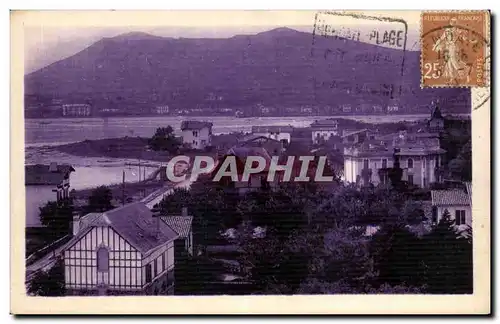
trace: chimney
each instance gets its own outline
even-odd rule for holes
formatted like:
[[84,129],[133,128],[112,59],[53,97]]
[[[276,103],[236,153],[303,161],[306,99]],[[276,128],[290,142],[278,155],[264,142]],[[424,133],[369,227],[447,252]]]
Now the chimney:
[[72,228],[72,232],[73,236],[76,236],[78,234],[80,227],[80,216],[78,212],[76,211],[74,212],[73,213]]
[[57,162],[51,162],[49,166],[49,172],[57,172],[58,170],[57,166]]
[[184,216],[188,216],[188,208],[186,207],[182,207],[182,214],[180,215]]

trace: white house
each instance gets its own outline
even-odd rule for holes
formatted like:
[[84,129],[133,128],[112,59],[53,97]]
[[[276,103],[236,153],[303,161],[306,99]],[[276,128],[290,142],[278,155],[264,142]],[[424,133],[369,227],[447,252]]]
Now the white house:
[[[395,134],[395,138],[391,141],[369,138],[344,148],[344,174],[346,182],[358,183],[367,181],[375,185],[380,183],[387,184],[389,179],[387,169],[393,167],[394,154],[398,156],[400,163],[400,167],[403,171],[402,180],[407,182],[412,185],[416,185],[425,188],[431,184],[442,180],[438,172],[438,169],[442,162],[445,151],[439,147],[439,139],[435,138],[422,138],[418,137],[413,134],[405,134],[402,138]],[[399,150],[395,153],[395,149]]]
[[312,139],[313,143],[318,144],[322,141],[327,141],[330,137],[335,136],[339,136],[338,120],[334,119],[326,119],[328,120],[317,121],[313,122],[310,127],[312,132]]
[[289,126],[252,126],[252,135],[264,136],[276,140],[283,142],[281,143],[289,144],[291,140],[291,135],[293,130],[293,126],[287,125]]
[[466,190],[457,189],[445,190],[432,190],[431,194],[433,210],[433,223],[438,223],[446,210],[450,214],[450,218],[454,221],[456,226],[462,227],[467,226],[472,226],[471,194],[471,188],[470,183],[466,185]]
[[213,124],[209,122],[195,121],[183,121],[181,125],[183,144],[189,145],[192,149],[203,149],[206,147],[211,145],[212,133],[212,128]]
[[65,271],[65,284],[69,294],[77,295],[96,294],[104,295],[137,294],[151,294],[156,295],[173,294],[174,284],[174,242],[178,237],[177,233],[158,217],[153,217],[153,213],[141,202],[136,202],[102,213],[90,213],[80,218],[76,216],[73,221],[73,237],[63,250]]

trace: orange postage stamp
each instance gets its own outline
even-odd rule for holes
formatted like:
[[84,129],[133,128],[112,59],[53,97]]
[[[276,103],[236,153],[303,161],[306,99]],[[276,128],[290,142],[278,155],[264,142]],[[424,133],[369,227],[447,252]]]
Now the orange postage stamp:
[[432,12],[422,12],[421,17],[421,87],[483,87],[488,86],[489,71],[490,25],[490,11],[434,11]]

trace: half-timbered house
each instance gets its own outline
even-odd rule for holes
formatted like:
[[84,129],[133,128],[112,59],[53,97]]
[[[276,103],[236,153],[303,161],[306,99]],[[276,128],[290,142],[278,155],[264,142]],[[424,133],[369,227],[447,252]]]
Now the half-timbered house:
[[178,238],[178,234],[164,222],[158,218],[141,202],[133,203],[102,213],[91,213],[79,218],[74,219],[73,230],[74,237],[64,250],[65,278],[65,283],[69,293],[78,295],[87,294],[107,294],[111,295],[148,294],[160,295],[167,294],[173,294],[174,280],[174,241]]

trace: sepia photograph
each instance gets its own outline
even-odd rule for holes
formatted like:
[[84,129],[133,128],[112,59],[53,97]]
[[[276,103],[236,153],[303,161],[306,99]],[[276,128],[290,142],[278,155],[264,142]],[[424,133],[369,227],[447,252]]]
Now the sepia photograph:
[[[315,298],[375,298],[386,311],[383,300],[417,297],[431,305],[450,298],[446,312],[489,313],[490,193],[490,11],[354,11],[321,10],[317,11],[135,12],[11,12],[15,57],[12,76],[18,112],[11,117],[20,137],[12,138],[12,172],[19,175],[12,190],[13,248],[19,297],[28,302],[16,309],[47,313],[52,311],[34,304],[50,306],[61,302],[77,311],[88,302],[105,312],[108,301],[116,313],[133,311],[133,299],[145,303],[155,297],[155,306],[177,300],[177,306],[195,297],[228,297],[235,303],[248,296],[253,301],[292,295],[327,305]],[[113,300],[126,295],[138,298]]]

